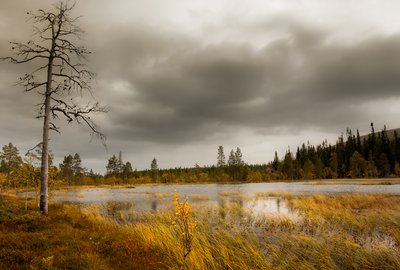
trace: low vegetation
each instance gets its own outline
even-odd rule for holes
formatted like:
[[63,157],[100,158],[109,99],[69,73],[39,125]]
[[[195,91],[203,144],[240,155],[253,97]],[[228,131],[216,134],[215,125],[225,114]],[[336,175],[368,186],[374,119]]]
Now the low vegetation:
[[[400,269],[400,196],[372,194],[352,194],[329,196],[325,195],[299,196],[288,194],[272,194],[281,196],[298,214],[291,216],[267,216],[255,218],[249,213],[232,205],[224,205],[224,209],[213,208],[203,209],[190,209],[175,197],[175,206],[180,208],[180,212],[173,209],[161,212],[133,212],[118,221],[106,216],[100,206],[83,206],[67,204],[50,204],[51,212],[47,217],[32,209],[36,209],[35,200],[28,200],[28,210],[24,211],[25,205],[24,200],[5,194],[4,204],[0,206],[0,269],[263,269]],[[183,217],[183,231],[171,222]],[[186,225],[191,225],[189,238],[182,237]]]

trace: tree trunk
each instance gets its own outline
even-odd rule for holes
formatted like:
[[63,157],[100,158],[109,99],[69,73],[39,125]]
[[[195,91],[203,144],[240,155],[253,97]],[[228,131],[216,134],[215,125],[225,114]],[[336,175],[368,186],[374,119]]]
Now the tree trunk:
[[[48,166],[48,153],[49,131],[50,105],[50,96],[51,95],[47,94],[47,90],[46,88],[45,108],[45,112],[43,128],[42,156],[41,163],[41,168],[40,203],[40,210],[44,215],[48,215]],[[48,85],[52,83],[48,81]],[[49,88],[49,86],[46,87]]]
[[54,53],[55,48],[54,31],[54,20],[52,23],[52,34],[53,40],[48,62],[46,92],[45,94],[44,109],[45,107],[44,114],[43,133],[42,150],[41,168],[40,199],[40,210],[44,215],[48,215],[48,173],[49,169],[48,158],[49,129],[50,123],[51,101],[52,72],[53,67]]

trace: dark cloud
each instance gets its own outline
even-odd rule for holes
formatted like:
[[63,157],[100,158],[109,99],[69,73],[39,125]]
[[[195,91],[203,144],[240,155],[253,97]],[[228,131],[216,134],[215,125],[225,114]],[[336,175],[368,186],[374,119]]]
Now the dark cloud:
[[[89,63],[98,75],[95,87],[95,97],[110,108],[109,115],[96,117],[108,137],[110,153],[117,152],[122,149],[131,157],[141,160],[143,168],[147,166],[143,159],[156,155],[171,156],[181,146],[233,144],[241,140],[235,134],[235,130],[245,131],[249,141],[289,134],[301,134],[308,131],[322,131],[336,134],[347,126],[355,128],[366,126],[372,121],[381,121],[387,110],[387,124],[398,127],[398,122],[389,107],[374,108],[373,104],[394,104],[400,100],[400,35],[383,33],[343,40],[336,38],[344,29],[324,26],[291,13],[274,14],[267,19],[230,17],[212,24],[205,21],[199,32],[188,32],[183,24],[181,28],[148,21],[131,23],[128,19],[103,18],[101,8],[106,3],[100,2],[98,9],[93,9],[93,2],[84,2],[82,12],[88,16],[82,19],[88,35],[84,43],[95,52]],[[40,132],[23,132],[40,126],[40,122],[34,119],[34,104],[38,102],[36,95],[23,95],[22,90],[13,86],[13,81],[30,68],[0,63],[0,120],[2,132],[0,143],[8,143],[10,136],[31,144],[40,138]],[[69,152],[79,152],[97,164],[108,155],[99,145],[81,146],[88,141],[87,129],[65,126],[63,135],[54,138],[54,152],[61,157]],[[26,15],[13,16],[23,11],[21,4],[30,10],[35,6],[29,1],[8,2],[0,4],[0,28],[5,34],[0,37],[0,55],[9,54],[7,41],[21,34],[22,40],[30,26],[20,19]],[[147,10],[147,4],[142,3],[141,10]],[[12,24],[15,31],[6,30]]]
[[[400,76],[400,45],[398,36],[382,36],[362,41],[350,46],[325,41],[330,34],[317,29],[310,29],[282,21],[285,37],[271,42],[261,48],[254,48],[246,42],[212,44],[204,46],[200,41],[185,42],[193,47],[178,51],[165,50],[160,54],[159,48],[168,48],[168,46],[155,47],[147,46],[140,40],[140,47],[149,50],[142,52],[139,63],[148,62],[157,54],[160,60],[154,61],[151,67],[140,70],[140,66],[131,61],[131,69],[122,78],[130,83],[128,88],[136,93],[130,101],[132,108],[117,108],[112,118],[116,127],[115,133],[122,133],[123,138],[128,134],[138,140],[145,140],[175,143],[189,142],[200,140],[228,126],[237,126],[273,130],[279,127],[285,126],[326,128],[330,130],[344,128],[341,119],[347,115],[352,115],[352,123],[357,123],[364,119],[362,111],[359,115],[354,115],[358,105],[370,100],[399,97]],[[158,39],[158,44],[170,44],[166,37]],[[133,38],[128,44],[136,43]],[[279,25],[275,19],[272,25]],[[273,27],[263,24],[267,29]],[[146,36],[153,35],[146,31]],[[107,51],[118,51],[111,48]],[[148,43],[153,44],[153,38]],[[123,127],[119,132],[118,126]]]

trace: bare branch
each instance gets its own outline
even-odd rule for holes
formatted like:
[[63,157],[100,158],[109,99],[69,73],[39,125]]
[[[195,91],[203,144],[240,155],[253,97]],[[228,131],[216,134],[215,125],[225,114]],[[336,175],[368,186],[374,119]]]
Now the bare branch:
[[86,124],[90,128],[92,137],[94,135],[100,138],[103,144],[105,143],[105,136],[91,118],[90,115],[94,113],[103,113],[108,112],[108,108],[101,105],[97,102],[93,104],[88,104],[85,106],[79,106],[73,103],[69,104],[61,99],[57,99],[53,97],[52,99],[56,104],[52,106],[51,110],[54,117],[58,117],[58,112],[65,117],[69,123],[75,121],[79,124]]
[[25,90],[25,92],[29,92],[42,86],[47,85],[47,82],[43,82],[45,83],[34,84],[30,87],[27,87]]
[[15,64],[19,64],[29,62],[35,59],[40,58],[48,59],[48,57],[41,55],[35,55],[35,56],[21,60],[19,60],[13,57],[1,57],[0,60],[5,61],[9,60],[9,62]]
[[50,122],[49,121],[50,126],[49,129],[54,131],[60,134],[61,133],[59,129],[54,123]]
[[26,156],[30,155],[32,151],[36,149],[40,149],[43,143],[44,142],[41,142],[39,143],[32,148],[31,148],[26,152],[25,156]]

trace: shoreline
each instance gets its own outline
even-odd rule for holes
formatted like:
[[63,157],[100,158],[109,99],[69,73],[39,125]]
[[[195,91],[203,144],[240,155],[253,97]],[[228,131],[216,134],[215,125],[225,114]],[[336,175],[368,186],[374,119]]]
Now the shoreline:
[[[184,185],[203,185],[218,184],[222,185],[229,184],[245,184],[268,183],[303,183],[306,185],[400,185],[400,178],[359,178],[355,179],[349,178],[342,178],[340,179],[323,179],[301,180],[280,180],[255,182],[237,181],[211,182],[182,182],[160,183],[149,183],[127,184],[110,185],[106,184],[94,185],[87,185],[65,186],[58,186],[50,187],[49,190],[78,190],[100,188],[118,189],[127,188],[133,188],[144,186],[161,186]],[[34,192],[38,190],[31,187],[27,189],[21,188],[2,189],[2,194],[22,193],[27,192]]]

